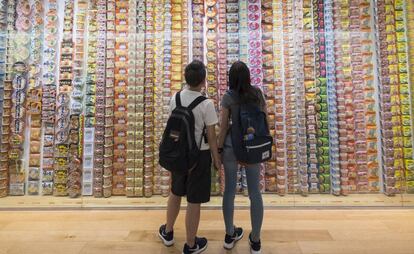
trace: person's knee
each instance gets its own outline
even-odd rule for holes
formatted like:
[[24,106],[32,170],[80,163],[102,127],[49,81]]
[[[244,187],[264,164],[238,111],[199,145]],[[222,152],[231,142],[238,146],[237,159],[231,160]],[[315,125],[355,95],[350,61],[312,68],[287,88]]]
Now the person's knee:
[[187,205],[187,209],[200,209],[201,207],[201,203],[194,203],[188,202]]
[[181,196],[176,195],[172,192],[170,192],[169,197],[171,199],[181,199]]
[[248,190],[249,199],[252,200],[258,200],[262,198],[262,196],[261,192],[259,188],[252,188]]
[[183,197],[179,196],[178,196],[172,193],[170,193],[169,198],[169,203],[172,203],[177,204],[181,202],[181,198]]
[[226,187],[225,188],[223,194],[224,196],[228,197],[232,197],[234,200],[236,193],[236,186],[232,187],[228,187],[230,186]]
[[226,195],[232,196],[236,194],[237,181],[235,180],[227,180],[226,182],[225,180],[224,193],[222,194],[228,194]]

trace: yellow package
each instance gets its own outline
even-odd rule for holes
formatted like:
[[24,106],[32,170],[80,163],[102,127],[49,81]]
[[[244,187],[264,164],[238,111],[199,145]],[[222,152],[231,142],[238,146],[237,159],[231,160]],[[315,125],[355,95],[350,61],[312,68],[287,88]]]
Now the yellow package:
[[410,126],[411,124],[411,117],[408,115],[404,115],[401,117],[402,123],[402,125],[406,126]]
[[313,19],[311,18],[304,18],[303,21],[304,27],[308,26],[306,25],[311,26],[313,22]]
[[172,3],[172,12],[182,12],[182,6],[181,1],[173,0]]
[[399,31],[404,31],[405,29],[405,23],[401,21],[397,21],[396,24],[396,30]]
[[350,16],[349,15],[349,9],[347,8],[345,9],[340,9],[340,15],[346,17]]
[[409,181],[414,181],[414,171],[410,170],[406,170],[406,180]]
[[408,94],[400,94],[400,100],[401,104],[405,105],[409,105],[410,103],[410,98]]
[[397,46],[398,52],[405,52],[406,50],[406,44],[403,42],[397,42]]
[[387,15],[391,14],[394,18],[394,7],[395,6],[386,4],[385,7],[386,16]]
[[404,115],[410,115],[410,106],[408,105],[401,105],[401,113]]
[[[401,61],[398,65],[398,69],[400,70],[400,73],[406,73],[408,70],[407,62],[402,62],[401,64]],[[401,60],[401,58],[398,58],[398,60]],[[407,59],[404,60],[407,61]]]
[[181,82],[176,82],[178,83],[172,83],[171,86],[171,90],[173,90],[177,91],[182,89],[182,85]]
[[351,56],[349,55],[347,56],[345,56],[342,58],[344,62],[351,62]]
[[394,125],[396,125],[398,126],[394,126],[392,129],[393,131],[393,135],[398,137],[402,136],[402,126],[400,126],[401,122],[400,124],[400,119],[398,119],[399,122],[397,123],[396,121],[395,123],[393,122]]
[[395,105],[391,107],[391,109],[392,115],[396,116],[401,114],[400,111],[400,107],[397,105]]
[[385,22],[385,24],[393,24],[394,20],[394,16],[392,15],[386,15]]
[[349,19],[347,20],[342,20],[341,23],[342,27],[348,27],[350,22]]
[[174,14],[172,17],[172,21],[175,22],[176,21],[180,22],[182,20],[182,16],[179,14]]
[[409,159],[413,158],[413,149],[411,148],[405,148],[403,149],[404,153],[404,157],[405,159]]
[[403,156],[403,149],[401,148],[394,148],[394,157],[397,158],[402,158]]
[[407,84],[401,84],[400,87],[400,93],[403,94],[409,94],[409,85]]
[[406,63],[407,61],[407,54],[405,53],[398,53],[399,64],[400,63]]
[[181,22],[173,22],[172,27],[173,30],[181,30],[182,29],[182,25]]
[[392,95],[391,97],[391,101],[392,105],[399,105],[400,103],[400,96],[398,95]]
[[181,47],[176,47],[172,48],[172,52],[171,50],[172,55],[176,55],[180,56],[182,55],[182,51]]
[[395,60],[394,64],[395,63],[396,64],[389,65],[388,68],[390,70],[390,74],[399,74],[398,66],[397,61],[397,57],[393,58],[395,57],[390,58],[392,57],[388,58],[391,59]]
[[401,120],[400,116],[393,116],[391,122],[392,120],[392,124],[395,126],[397,126],[401,124]]
[[390,52],[396,52],[397,50],[397,49],[395,44],[392,44],[387,46],[387,51]]
[[404,161],[406,169],[412,171],[413,171],[412,173],[414,174],[414,160],[412,159],[405,159]]
[[403,32],[397,32],[396,35],[397,42],[406,42],[406,40],[405,33]]
[[[181,37],[180,36],[176,37],[172,36],[173,37],[172,40],[172,47],[181,47],[182,43]],[[173,31],[173,33],[177,33],[177,31]],[[180,34],[179,32],[178,34]]]
[[402,0],[395,0],[394,7],[395,5],[395,10],[403,10],[404,5],[404,1]]
[[181,81],[181,73],[173,73],[171,79],[171,80],[176,81]]
[[407,148],[413,147],[412,146],[412,141],[411,137],[403,137],[404,147]]
[[182,64],[182,59],[178,57],[174,58],[174,56],[171,60],[173,64]]
[[207,74],[207,81],[208,81],[212,82],[216,80],[216,76],[214,75],[209,74],[208,76]]
[[352,69],[347,67],[348,68],[344,68],[343,71],[344,75],[349,76],[352,74]]
[[[396,170],[394,176],[394,177],[399,178],[401,178],[403,176],[403,172],[399,170]],[[396,184],[397,186],[397,183]]]
[[396,21],[404,21],[404,12],[399,10],[395,12],[395,17]]
[[409,79],[408,78],[408,74],[406,73],[401,73],[400,76],[400,82],[403,84],[408,84]]
[[399,147],[403,146],[403,138],[401,137],[394,137],[393,140],[394,146]]
[[400,83],[398,81],[398,75],[389,75],[390,83],[392,85]]
[[306,101],[311,101],[315,100],[316,94],[312,93],[306,93],[305,97]]
[[411,189],[412,188],[414,188],[414,181],[407,181],[407,187]]
[[387,25],[386,28],[386,32],[389,33],[386,38],[387,43],[395,43],[396,38],[394,32],[395,34],[395,27],[392,23],[391,25]]
[[406,137],[411,137],[411,126],[403,126],[402,128],[403,136]]

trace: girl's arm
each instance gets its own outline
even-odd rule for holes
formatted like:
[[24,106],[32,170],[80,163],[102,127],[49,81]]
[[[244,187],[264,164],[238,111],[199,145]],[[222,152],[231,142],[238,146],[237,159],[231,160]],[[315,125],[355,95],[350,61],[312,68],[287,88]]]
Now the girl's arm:
[[228,108],[223,107],[221,108],[220,117],[220,130],[218,138],[218,149],[223,148],[225,140],[229,127],[229,115],[230,113]]

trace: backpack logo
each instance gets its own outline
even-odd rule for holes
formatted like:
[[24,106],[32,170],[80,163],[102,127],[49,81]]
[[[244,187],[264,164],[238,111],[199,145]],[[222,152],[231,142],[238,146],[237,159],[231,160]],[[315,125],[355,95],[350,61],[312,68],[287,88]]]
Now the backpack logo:
[[179,131],[170,130],[172,131],[169,133],[169,137],[176,142],[177,142],[179,141],[180,133]]
[[262,153],[262,160],[265,160],[269,158],[270,156],[270,152],[268,151],[266,151]]

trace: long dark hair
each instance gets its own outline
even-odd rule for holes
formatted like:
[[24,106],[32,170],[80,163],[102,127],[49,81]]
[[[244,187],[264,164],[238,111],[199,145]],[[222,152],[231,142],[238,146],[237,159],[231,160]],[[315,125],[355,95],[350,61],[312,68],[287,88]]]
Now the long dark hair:
[[241,103],[249,103],[260,104],[259,94],[257,88],[254,88],[251,84],[250,73],[249,69],[245,63],[241,61],[236,61],[231,67],[229,73],[229,89],[237,93],[239,96]]

